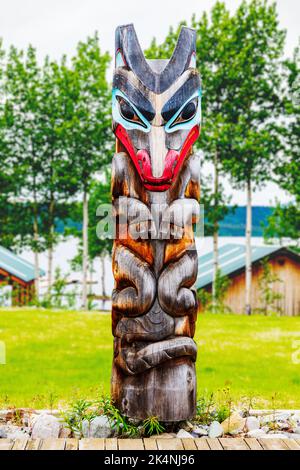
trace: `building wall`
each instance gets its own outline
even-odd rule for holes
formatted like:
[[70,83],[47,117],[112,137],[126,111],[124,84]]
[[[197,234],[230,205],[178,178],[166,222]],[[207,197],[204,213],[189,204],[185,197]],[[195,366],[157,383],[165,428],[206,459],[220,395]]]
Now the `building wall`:
[[16,280],[16,278],[12,279],[10,275],[6,273],[4,276],[2,269],[0,271],[0,285],[8,285],[12,286],[11,298],[11,302],[13,306],[19,306],[26,305],[33,300],[34,296],[34,281],[25,282]]
[[[300,315],[300,264],[293,259],[285,255],[277,255],[269,259],[269,263],[273,272],[281,281],[274,283],[274,291],[281,294],[282,298],[276,302],[276,308],[281,310],[283,315],[293,316]],[[245,297],[245,275],[243,271],[241,274],[236,275],[231,278],[231,284],[226,294],[224,302],[234,313],[244,313]],[[252,310],[263,308],[261,297],[260,278],[262,274],[262,268],[260,262],[252,266]]]

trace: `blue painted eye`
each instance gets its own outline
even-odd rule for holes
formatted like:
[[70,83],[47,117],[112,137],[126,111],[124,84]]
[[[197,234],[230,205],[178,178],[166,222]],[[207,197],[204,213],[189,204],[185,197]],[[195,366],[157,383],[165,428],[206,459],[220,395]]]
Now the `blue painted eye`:
[[165,132],[170,133],[180,130],[189,130],[194,126],[200,124],[201,118],[201,90],[198,90],[189,100],[184,103],[181,107],[175,114],[167,123],[165,126]]
[[120,98],[118,99],[120,111],[122,115],[125,119],[132,120],[137,116],[134,111],[131,105],[122,98]]
[[138,115],[135,111],[131,104],[123,98],[119,96],[118,95],[117,99],[121,116],[126,120],[140,125],[145,128],[147,128],[146,124],[143,121]]
[[182,121],[186,121],[190,119],[195,115],[197,107],[197,103],[196,103],[192,101],[185,106],[181,113],[179,117]]
[[121,124],[125,129],[130,130],[136,129],[145,132],[149,132],[151,128],[150,124],[147,120],[132,103],[130,103],[125,94],[118,89],[114,89],[113,92],[113,105],[112,103],[113,118],[117,123]]

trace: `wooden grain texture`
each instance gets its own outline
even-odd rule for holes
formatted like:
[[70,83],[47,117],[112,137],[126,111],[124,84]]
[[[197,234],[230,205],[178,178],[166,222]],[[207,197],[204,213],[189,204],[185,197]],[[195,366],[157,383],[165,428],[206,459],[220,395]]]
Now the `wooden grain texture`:
[[184,450],[183,444],[182,444],[181,440],[177,438],[167,439],[161,439],[157,438],[156,442],[159,450]]
[[122,439],[118,440],[118,446],[119,450],[144,450],[144,446],[143,441],[142,439]]
[[284,439],[284,444],[291,450],[299,450],[300,452],[300,443],[293,439],[286,439],[285,441]]
[[41,439],[29,439],[27,443],[25,451],[26,450],[39,450],[40,445],[41,443]]
[[249,450],[249,448],[246,443],[244,439],[240,438],[220,438],[219,441],[221,444],[224,450]]
[[[169,63],[169,72],[165,73],[160,61],[145,61],[132,25],[117,28],[116,43],[116,64],[113,80],[113,127],[116,137],[116,153],[112,160],[112,193],[113,209],[117,222],[112,261],[115,283],[112,295],[112,329],[114,337],[114,355],[111,386],[111,395],[118,408],[128,417],[139,419],[155,416],[161,421],[170,422],[182,421],[194,417],[196,404],[196,379],[195,375],[196,345],[193,341],[198,304],[193,286],[197,277],[198,264],[193,227],[198,218],[200,189],[199,183],[200,159],[198,155],[193,155],[192,147],[199,135],[200,119],[200,79],[198,71],[194,64],[190,67],[191,53],[196,49],[195,34],[191,29],[186,29],[184,36],[180,35],[178,45]],[[176,112],[186,111],[187,102],[191,114],[186,119],[185,129],[177,128],[176,132],[167,132],[166,122],[177,118]],[[147,127],[134,112],[136,108],[143,109],[149,123]],[[131,40],[124,39],[130,34]],[[131,124],[126,126],[128,118]]]
[[203,438],[195,438],[194,441],[198,450],[210,450],[210,448],[208,444],[207,439]]
[[105,440],[100,438],[84,438],[79,441],[79,450],[104,450],[105,448]]
[[132,439],[119,439],[115,438],[103,439],[98,438],[70,439],[14,439],[0,439],[0,450],[101,450],[118,450],[122,451],[131,450],[145,450],[149,451],[160,450],[182,450],[191,451],[214,450],[287,450],[295,451],[300,450],[300,440],[294,439],[266,439],[244,438],[220,438],[216,439],[206,438],[198,438],[192,439],[184,438],[180,439],[176,438],[170,438],[168,439],[156,437],[154,438]]
[[27,446],[28,438],[17,438],[19,439],[15,439],[14,442],[12,449],[13,450],[25,450],[26,446]]
[[50,438],[42,440],[39,451],[40,450],[64,450],[65,448],[65,439],[59,438]]
[[75,438],[68,438],[66,439],[65,450],[78,450],[79,442],[79,440]]
[[143,439],[144,445],[145,450],[156,450],[158,449],[156,439],[152,438],[145,438]]
[[256,438],[245,438],[245,441],[248,446],[250,450],[263,450],[263,449],[259,442]]
[[13,440],[11,439],[0,439],[0,451],[3,450],[11,450],[13,445]]
[[207,439],[208,444],[210,448],[210,450],[223,450],[223,448],[219,440],[220,439],[214,438],[211,438]]
[[118,439],[116,438],[109,438],[105,439],[105,450],[118,450]]
[[285,444],[285,440],[280,439],[276,438],[269,438],[263,439],[262,437],[259,441],[262,446],[265,450],[288,450],[288,446]]
[[193,439],[189,438],[183,438],[181,439],[184,449],[187,450],[197,450],[197,448],[196,444]]

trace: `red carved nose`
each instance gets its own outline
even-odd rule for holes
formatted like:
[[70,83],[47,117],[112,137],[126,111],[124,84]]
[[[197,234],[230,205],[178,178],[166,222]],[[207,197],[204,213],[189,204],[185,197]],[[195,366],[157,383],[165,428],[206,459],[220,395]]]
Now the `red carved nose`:
[[138,163],[141,169],[141,173],[145,181],[156,185],[160,185],[171,181],[174,174],[174,169],[178,161],[179,156],[179,152],[174,150],[169,150],[165,158],[165,165],[164,170],[162,176],[158,177],[154,177],[152,173],[151,162],[149,154],[146,149],[137,151],[137,157]]

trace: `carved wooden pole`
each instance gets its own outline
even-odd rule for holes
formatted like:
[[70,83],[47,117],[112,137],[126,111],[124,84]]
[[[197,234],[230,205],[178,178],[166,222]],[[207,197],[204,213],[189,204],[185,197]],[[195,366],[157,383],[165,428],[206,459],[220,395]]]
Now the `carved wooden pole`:
[[156,415],[161,421],[170,422],[191,418],[195,414],[196,392],[195,364],[197,349],[193,339],[197,312],[197,298],[193,288],[197,275],[197,255],[195,247],[193,227],[199,212],[199,158],[192,154],[192,146],[198,137],[201,114],[201,94],[200,81],[195,62],[195,31],[186,27],[182,28],[171,60],[146,60],[139,44],[133,25],[117,27],[116,36],[116,63],[113,84],[113,124],[117,142],[117,153],[113,156],[112,187],[112,197],[117,223],[117,232],[113,250],[113,268],[115,283],[112,299],[112,327],[114,338],[114,354],[112,376],[112,398],[123,413],[131,418],[142,419]]

